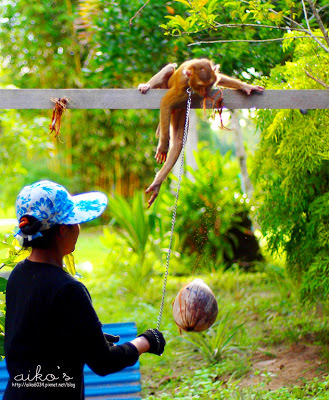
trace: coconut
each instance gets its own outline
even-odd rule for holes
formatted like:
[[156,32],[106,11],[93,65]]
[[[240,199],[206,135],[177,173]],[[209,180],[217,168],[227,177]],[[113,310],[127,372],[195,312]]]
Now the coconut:
[[218,312],[218,307],[216,299],[210,288],[200,279],[196,279],[185,286],[180,290],[173,303],[173,314],[175,322],[179,328],[188,331],[200,332],[207,329],[215,322]]

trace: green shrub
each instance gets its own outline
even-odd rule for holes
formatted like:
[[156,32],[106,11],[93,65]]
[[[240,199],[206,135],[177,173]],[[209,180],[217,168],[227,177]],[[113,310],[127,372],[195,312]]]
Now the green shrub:
[[[237,161],[230,161],[230,153],[222,156],[219,151],[212,153],[208,150],[200,149],[195,155],[197,166],[195,170],[189,168],[191,178],[183,176],[179,199],[175,230],[179,236],[179,242],[178,249],[181,253],[194,255],[194,266],[208,266],[208,270],[215,268],[224,263],[230,264],[234,261],[244,260],[246,253],[239,255],[240,245],[239,235],[246,234],[255,239],[250,230],[251,224],[249,217],[250,207],[249,200],[246,195],[242,194]],[[168,209],[174,201],[172,196],[165,192],[161,198],[164,204],[161,209]],[[256,241],[256,249],[253,255],[248,254],[246,262],[259,257],[259,247]]]
[[[135,192],[133,198],[127,201],[123,196],[117,195],[113,196],[109,202],[109,208],[112,219],[109,225],[114,227],[116,232],[122,239],[135,255],[136,259],[132,264],[136,264],[133,270],[142,278],[146,277],[152,273],[152,264],[145,262],[146,256],[148,252],[152,251],[157,259],[161,257],[161,245],[164,239],[164,230],[162,220],[156,212],[156,207],[146,210],[144,192]],[[111,231],[105,230],[104,244],[111,248]],[[153,239],[157,236],[157,240]]]
[[[286,257],[289,274],[300,287],[300,293],[303,299],[315,300],[317,298],[326,298],[329,294],[329,276],[326,271],[329,260],[329,242],[328,237],[329,215],[329,145],[328,138],[329,112],[324,110],[309,110],[306,114],[296,110],[264,110],[258,112],[258,124],[262,133],[262,138],[256,154],[253,175],[259,207],[257,216],[272,253],[284,251]],[[294,60],[274,69],[267,87],[273,89],[281,89],[300,88],[304,89],[321,88],[314,80],[305,80],[305,70],[312,68],[314,74],[324,81],[328,80],[328,69],[329,55],[322,52],[314,41],[296,41]]]
[[[26,257],[30,253],[26,250],[22,250],[15,238],[14,241],[12,235],[1,235],[0,240],[1,259],[0,260],[0,269],[4,269],[8,272],[20,261]],[[7,283],[7,279],[1,276],[0,281],[0,359],[4,358],[4,336],[5,314],[5,296]]]
[[209,363],[217,363],[223,360],[224,357],[228,357],[233,354],[241,352],[242,346],[233,342],[239,332],[241,332],[241,329],[245,323],[237,324],[232,324],[232,320],[233,316],[227,313],[222,315],[210,329],[204,332],[196,333],[192,332],[185,336],[184,335],[185,340],[192,344],[203,356]]

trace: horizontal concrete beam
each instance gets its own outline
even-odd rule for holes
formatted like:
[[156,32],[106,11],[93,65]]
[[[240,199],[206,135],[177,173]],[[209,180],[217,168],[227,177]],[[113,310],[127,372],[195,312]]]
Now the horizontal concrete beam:
[[[146,94],[142,94],[136,89],[0,89],[0,109],[53,109],[54,103],[50,100],[53,98],[68,97],[69,101],[68,108],[75,109],[159,109],[160,105],[160,101],[166,90],[164,89],[155,89],[151,90]],[[224,96],[224,107],[232,109],[329,109],[329,90],[266,90],[262,93],[254,93],[249,97],[238,91],[227,89],[223,90]],[[202,99],[195,95],[192,102],[192,108],[202,108]],[[206,108],[211,108],[210,103]]]

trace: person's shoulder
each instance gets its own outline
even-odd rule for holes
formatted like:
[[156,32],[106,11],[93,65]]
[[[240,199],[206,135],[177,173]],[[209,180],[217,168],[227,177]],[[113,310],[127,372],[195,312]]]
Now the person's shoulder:
[[8,281],[14,279],[16,275],[19,276],[24,274],[27,268],[26,267],[28,264],[28,259],[25,259],[18,262],[10,273],[8,279]]
[[71,297],[86,297],[90,300],[90,295],[85,285],[81,282],[71,275],[65,272],[65,276],[64,279],[62,279],[60,287],[58,288],[60,293],[63,295],[67,295]]

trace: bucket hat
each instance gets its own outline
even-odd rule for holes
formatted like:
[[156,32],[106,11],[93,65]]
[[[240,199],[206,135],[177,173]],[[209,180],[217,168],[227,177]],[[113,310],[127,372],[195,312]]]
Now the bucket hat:
[[[93,220],[102,214],[106,207],[108,202],[107,196],[100,192],[95,191],[75,195],[71,195],[64,186],[49,180],[43,180],[34,183],[23,188],[18,195],[16,201],[16,214],[19,223],[23,216],[30,216],[34,217],[41,222],[40,232],[48,229],[57,224],[63,224],[67,225],[78,224]],[[19,229],[16,234],[24,237],[28,237]]]

